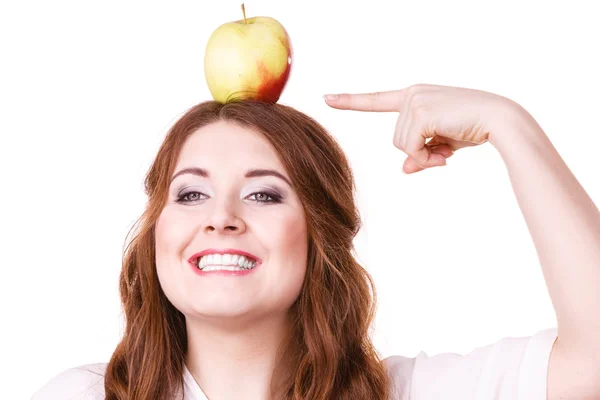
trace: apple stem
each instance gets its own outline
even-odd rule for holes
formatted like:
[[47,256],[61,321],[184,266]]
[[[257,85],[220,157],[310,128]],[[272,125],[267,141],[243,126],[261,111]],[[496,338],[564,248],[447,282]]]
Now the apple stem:
[[244,19],[244,23],[247,24],[245,9],[244,3],[243,2],[241,6],[242,10]]

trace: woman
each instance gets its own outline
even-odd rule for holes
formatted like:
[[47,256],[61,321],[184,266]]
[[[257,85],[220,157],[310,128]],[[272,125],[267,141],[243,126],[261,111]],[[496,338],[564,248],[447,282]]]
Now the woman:
[[125,333],[108,364],[92,364],[64,371],[34,395],[34,399],[304,399],[522,399],[600,399],[600,263],[600,216],[597,208],[570,172],[538,124],[521,106],[501,96],[476,90],[430,85],[415,85],[402,90],[371,94],[326,96],[327,103],[337,109],[399,113],[393,144],[408,155],[403,168],[407,174],[442,165],[457,149],[489,142],[498,150],[506,164],[515,193],[534,240],[557,317],[558,326],[525,338],[507,338],[464,356],[448,354],[410,358],[395,355],[382,361],[368,337],[376,299],[370,276],[353,257],[353,239],[361,226],[354,200],[354,181],[347,159],[333,138],[314,120],[287,106],[248,101],[225,104],[206,102],[191,108],[170,130],[145,180],[149,200],[136,235],[126,250],[120,284],[127,322]]

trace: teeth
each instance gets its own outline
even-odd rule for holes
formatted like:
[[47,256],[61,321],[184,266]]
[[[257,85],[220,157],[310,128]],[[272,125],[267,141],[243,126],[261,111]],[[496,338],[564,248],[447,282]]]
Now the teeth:
[[198,265],[201,270],[214,270],[218,269],[229,270],[233,270],[250,269],[256,267],[256,261],[253,261],[244,256],[228,254],[221,255],[219,254],[213,254],[204,256],[199,259]]
[[207,271],[205,272],[212,271],[222,270],[231,271],[241,271],[246,270],[248,269],[237,266],[230,266],[214,265],[210,265],[200,269],[203,271]]

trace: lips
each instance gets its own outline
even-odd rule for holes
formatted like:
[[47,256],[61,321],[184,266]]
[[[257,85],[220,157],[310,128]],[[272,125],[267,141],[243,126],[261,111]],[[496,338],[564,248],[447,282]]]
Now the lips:
[[197,263],[198,259],[205,255],[212,254],[233,254],[242,255],[247,257],[259,263],[262,261],[256,256],[250,253],[237,249],[229,249],[207,249],[201,252],[195,254],[189,258],[188,262],[193,263]]

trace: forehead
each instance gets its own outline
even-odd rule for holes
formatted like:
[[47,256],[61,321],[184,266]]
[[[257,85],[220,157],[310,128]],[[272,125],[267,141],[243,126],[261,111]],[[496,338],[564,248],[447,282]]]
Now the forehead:
[[243,167],[260,164],[261,167],[276,167],[283,168],[277,153],[269,141],[258,131],[241,126],[235,123],[224,121],[220,121],[201,127],[188,137],[181,150],[177,164],[177,168],[201,164],[208,168],[219,166],[228,166],[239,165]]

